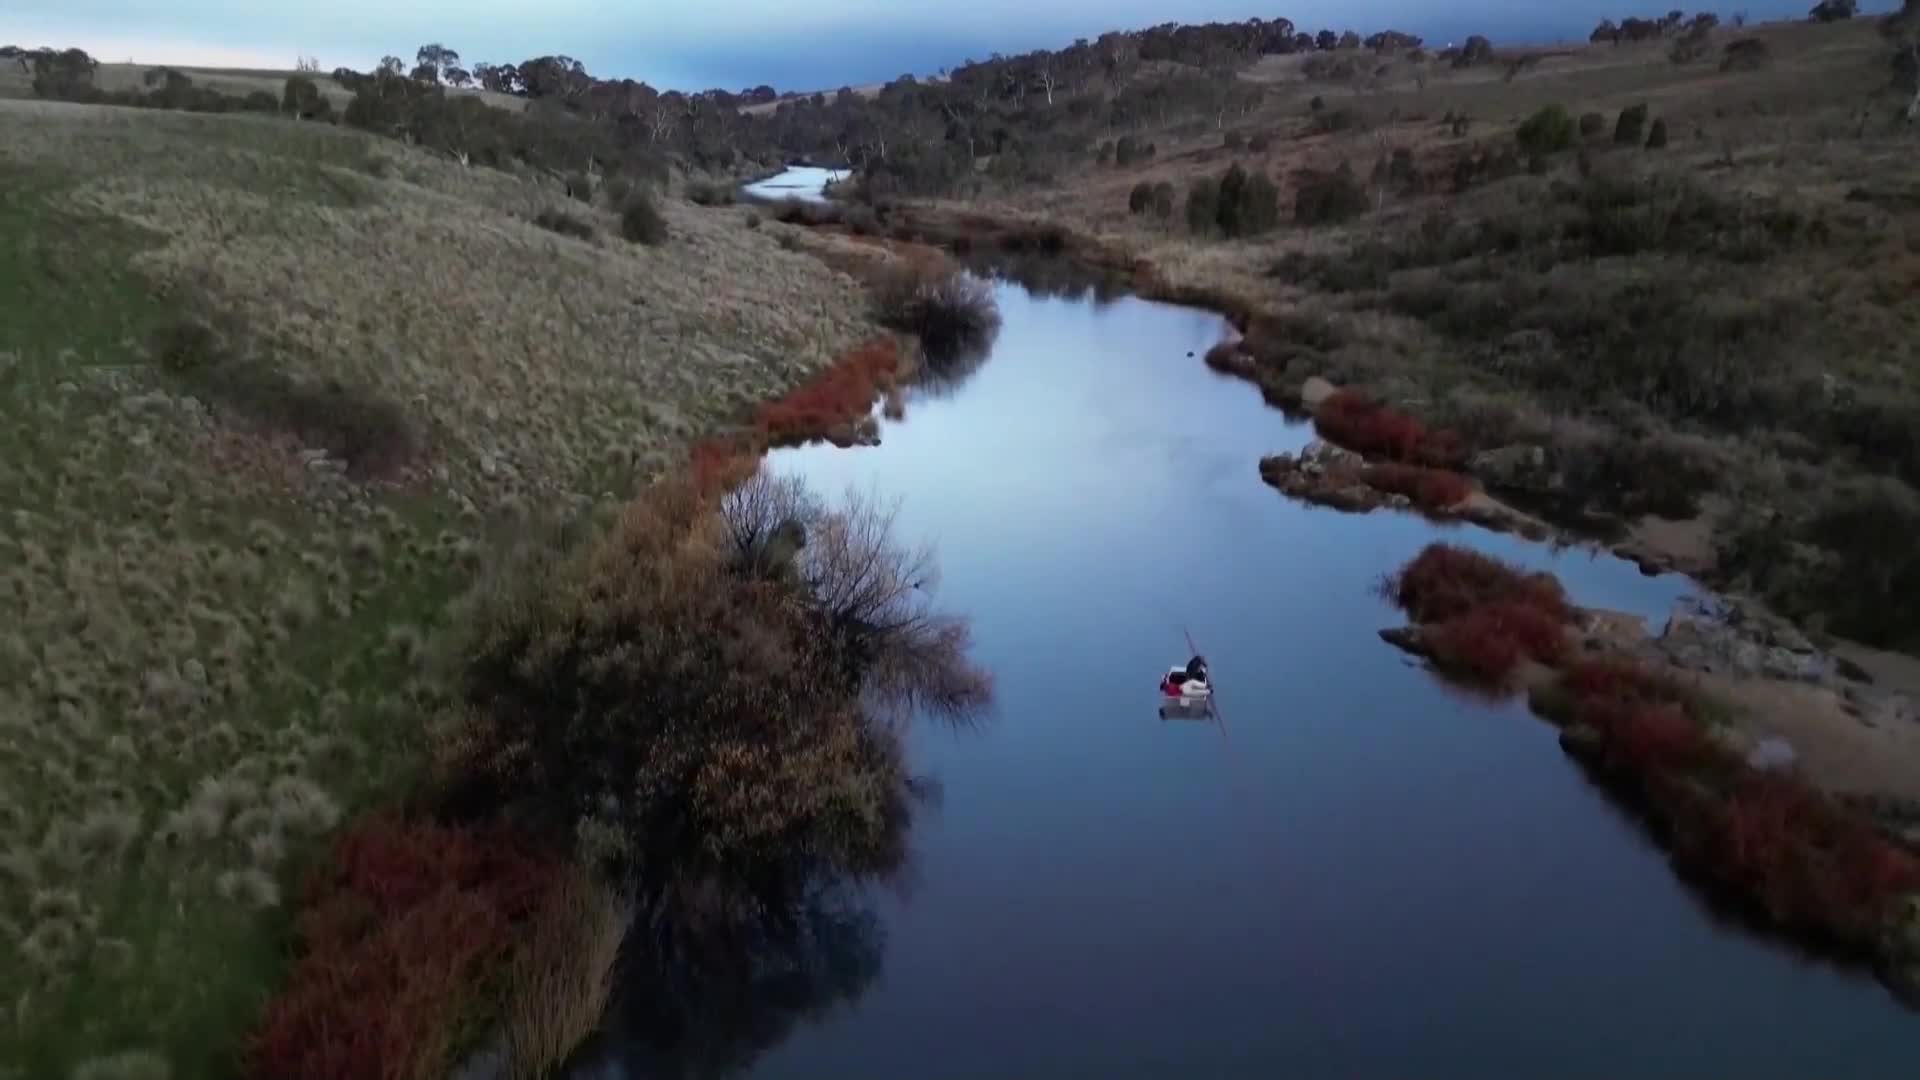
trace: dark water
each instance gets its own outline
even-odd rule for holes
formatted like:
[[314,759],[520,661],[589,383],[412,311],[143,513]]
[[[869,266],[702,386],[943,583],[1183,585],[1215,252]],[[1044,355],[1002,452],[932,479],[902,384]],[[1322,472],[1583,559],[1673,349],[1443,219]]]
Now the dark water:
[[[1004,327],[991,357],[966,383],[936,399],[914,399],[877,448],[782,451],[772,462],[831,495],[851,485],[902,498],[902,536],[938,543],[942,608],[972,617],[979,659],[997,676],[998,713],[980,731],[915,730],[914,767],[938,780],[945,797],[915,828],[911,891],[837,898],[860,931],[782,969],[743,1043],[738,1074],[766,1078],[1441,1076],[1920,1076],[1920,1022],[1867,976],[1836,970],[1714,921],[1636,828],[1592,787],[1523,704],[1490,705],[1447,690],[1375,635],[1401,619],[1370,591],[1376,579],[1440,536],[1558,573],[1578,600],[1662,619],[1686,582],[1645,578],[1624,562],[1398,515],[1347,516],[1290,502],[1258,481],[1257,458],[1308,440],[1247,385],[1211,374],[1197,357],[1225,331],[1214,315],[1140,301],[1046,300],[1000,285]],[[1183,625],[1211,659],[1225,728],[1156,717],[1156,679],[1187,656]],[[578,1076],[673,1075],[641,1037],[613,1035]]]

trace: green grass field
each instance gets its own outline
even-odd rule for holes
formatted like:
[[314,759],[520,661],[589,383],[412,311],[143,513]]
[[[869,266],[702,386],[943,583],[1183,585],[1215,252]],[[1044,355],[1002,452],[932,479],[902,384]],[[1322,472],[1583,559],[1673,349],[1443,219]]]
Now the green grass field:
[[[0,101],[0,588],[15,616],[0,635],[0,856],[0,1076],[64,1076],[85,1060],[146,1054],[188,1077],[231,1075],[245,1031],[283,970],[292,890],[322,836],[356,811],[404,792],[421,763],[422,719],[437,697],[425,660],[445,602],[469,577],[489,539],[530,519],[575,514],[678,462],[687,444],[797,381],[861,336],[862,295],[851,281],[743,226],[741,213],[666,206],[672,239],[656,249],[626,245],[611,214],[510,175],[469,170],[352,132],[263,119]],[[540,210],[563,206],[598,230],[584,242],[530,224]],[[353,460],[375,443],[407,452]],[[368,441],[402,428],[400,443]]]

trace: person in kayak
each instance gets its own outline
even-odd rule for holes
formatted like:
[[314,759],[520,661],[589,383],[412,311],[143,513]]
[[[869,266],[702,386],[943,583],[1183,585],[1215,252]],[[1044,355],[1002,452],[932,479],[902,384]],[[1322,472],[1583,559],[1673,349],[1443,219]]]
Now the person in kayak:
[[1196,689],[1205,689],[1208,685],[1208,669],[1203,657],[1194,655],[1184,669],[1176,669],[1164,676],[1160,686],[1162,694],[1169,697],[1179,697],[1184,693]]

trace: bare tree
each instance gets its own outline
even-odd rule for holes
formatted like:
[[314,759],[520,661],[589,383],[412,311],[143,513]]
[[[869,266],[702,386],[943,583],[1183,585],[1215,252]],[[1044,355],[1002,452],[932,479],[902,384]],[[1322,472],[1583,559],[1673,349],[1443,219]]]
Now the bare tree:
[[864,670],[864,686],[877,704],[903,712],[919,709],[959,722],[985,709],[991,697],[991,678],[965,660],[970,636],[966,622],[934,612],[930,600],[937,583],[937,565],[931,548],[903,548],[893,537],[898,508],[850,490],[841,506],[815,520],[798,558],[800,577],[831,638]]
[[1050,107],[1054,104],[1056,90],[1060,85],[1059,79],[1055,72],[1051,60],[1046,60],[1039,65],[1035,78],[1045,95],[1046,104]]
[[670,135],[676,123],[677,115],[673,104],[664,96],[657,100],[650,116],[647,121],[650,142],[658,143]]

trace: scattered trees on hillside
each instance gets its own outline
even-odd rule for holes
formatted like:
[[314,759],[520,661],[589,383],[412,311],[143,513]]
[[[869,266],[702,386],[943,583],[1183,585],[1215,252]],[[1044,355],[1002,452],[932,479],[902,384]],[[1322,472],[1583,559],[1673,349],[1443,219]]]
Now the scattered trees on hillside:
[[1423,38],[1395,30],[1386,30],[1371,35],[1364,40],[1364,47],[1382,55],[1418,49],[1423,43]]
[[421,81],[436,83],[445,81],[452,85],[452,80],[446,77],[460,68],[461,60],[459,53],[438,43],[421,45],[416,53],[416,64],[411,77]]
[[323,96],[314,80],[304,75],[293,75],[286,80],[281,101],[282,110],[301,119],[330,119],[332,111],[331,103]]
[[94,80],[98,63],[80,48],[71,48],[61,51],[43,50],[34,54],[31,69],[33,90],[36,96],[69,100],[90,100],[96,88]]
[[1542,108],[1520,125],[1516,132],[1516,139],[1522,152],[1534,156],[1551,154],[1569,149],[1575,144],[1578,130],[1576,120],[1563,105],[1553,104]]
[[1494,53],[1491,41],[1485,36],[1476,34],[1469,37],[1452,60],[1453,67],[1462,69],[1492,61]]

